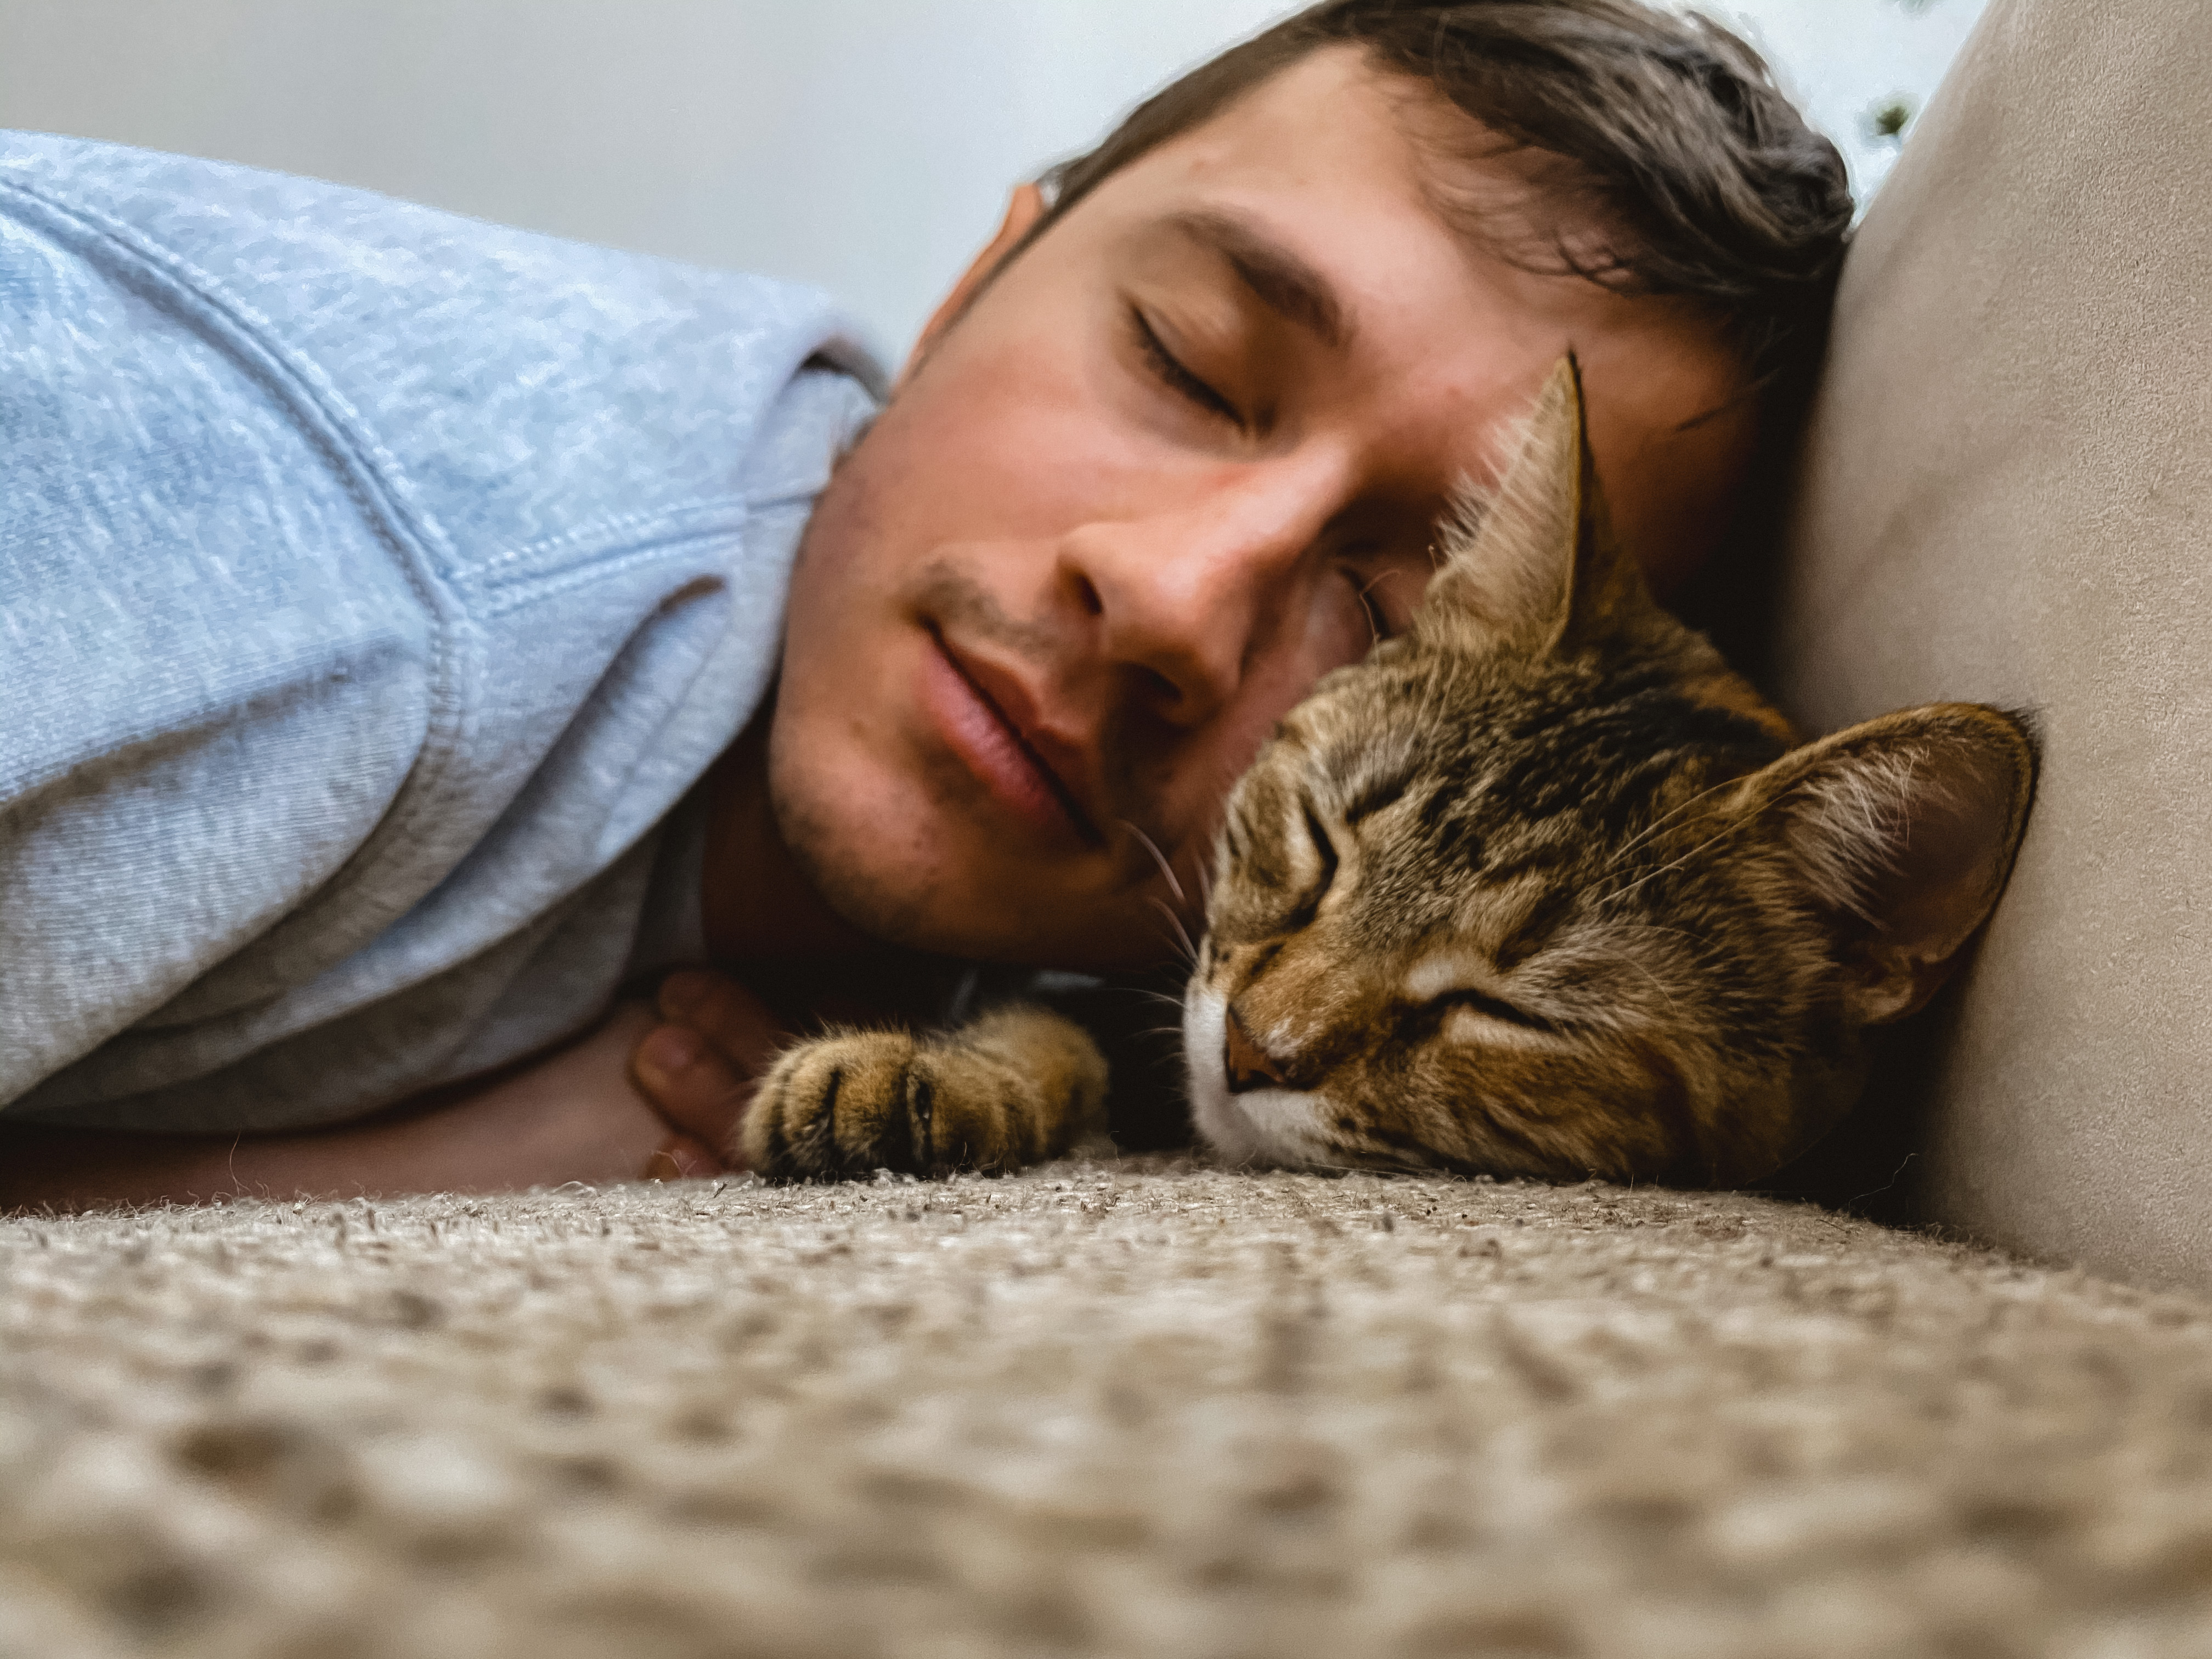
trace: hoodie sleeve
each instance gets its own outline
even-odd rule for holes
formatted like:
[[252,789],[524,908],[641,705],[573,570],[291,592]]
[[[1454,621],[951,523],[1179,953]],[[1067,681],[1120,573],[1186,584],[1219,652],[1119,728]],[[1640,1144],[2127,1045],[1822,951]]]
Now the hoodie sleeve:
[[0,1106],[162,1005],[327,880],[367,839],[406,781],[439,720],[439,680],[455,642],[433,586],[388,532],[363,481],[239,320],[217,315],[175,276],[0,170]]

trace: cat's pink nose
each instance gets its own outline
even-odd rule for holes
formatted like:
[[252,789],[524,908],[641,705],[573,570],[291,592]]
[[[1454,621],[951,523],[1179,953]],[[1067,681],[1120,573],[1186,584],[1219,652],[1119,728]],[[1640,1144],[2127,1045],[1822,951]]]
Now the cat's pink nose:
[[1224,1061],[1228,1091],[1233,1094],[1265,1087],[1283,1087],[1286,1080],[1284,1068],[1249,1036],[1233,1006],[1227,1012]]

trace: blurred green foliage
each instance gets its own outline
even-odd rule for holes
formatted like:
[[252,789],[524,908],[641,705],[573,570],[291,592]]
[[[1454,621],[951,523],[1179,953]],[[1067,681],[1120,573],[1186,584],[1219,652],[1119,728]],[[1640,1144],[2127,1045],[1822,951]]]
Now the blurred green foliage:
[[1908,95],[1899,94],[1878,100],[1865,112],[1863,120],[1869,137],[1876,141],[1901,145],[1905,130],[1917,112],[1915,101]]

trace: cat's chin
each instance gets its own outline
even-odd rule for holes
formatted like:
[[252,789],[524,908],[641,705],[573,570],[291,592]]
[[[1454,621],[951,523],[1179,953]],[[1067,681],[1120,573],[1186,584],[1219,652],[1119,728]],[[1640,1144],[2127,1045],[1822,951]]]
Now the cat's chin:
[[1322,1097],[1310,1092],[1285,1090],[1258,1090],[1231,1094],[1223,1059],[1226,1020],[1226,1001],[1194,979],[1184,997],[1183,1027],[1188,1091],[1195,1127],[1216,1155],[1232,1164],[1300,1168],[1327,1161],[1318,1151],[1327,1145],[1321,1130]]

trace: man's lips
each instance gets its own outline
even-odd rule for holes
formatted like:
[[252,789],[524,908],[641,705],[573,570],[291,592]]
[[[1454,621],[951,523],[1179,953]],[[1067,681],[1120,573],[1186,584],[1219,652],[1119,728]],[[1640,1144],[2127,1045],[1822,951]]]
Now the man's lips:
[[1088,845],[1104,845],[1104,839],[1065,776],[1047,760],[1021,717],[1035,708],[1020,683],[988,664],[960,655],[934,628],[930,629],[933,660],[927,665],[925,696],[945,737],[992,792],[1022,817],[1052,832],[1073,832]]

